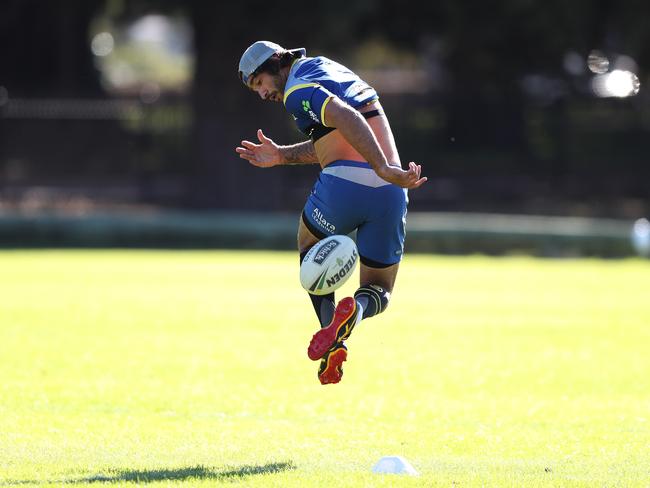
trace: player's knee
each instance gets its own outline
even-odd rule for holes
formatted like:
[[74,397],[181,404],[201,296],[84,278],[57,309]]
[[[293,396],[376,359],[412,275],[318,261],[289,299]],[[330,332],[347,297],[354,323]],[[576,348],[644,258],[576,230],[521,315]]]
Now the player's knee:
[[366,310],[364,310],[364,317],[378,314],[386,310],[390,300],[390,292],[381,286],[372,284],[368,284],[360,287],[354,294],[355,299],[362,300],[366,303]]

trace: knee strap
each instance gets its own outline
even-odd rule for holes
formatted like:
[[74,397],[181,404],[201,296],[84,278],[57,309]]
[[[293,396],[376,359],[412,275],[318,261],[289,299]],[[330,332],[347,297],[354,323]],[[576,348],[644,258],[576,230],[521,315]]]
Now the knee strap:
[[364,310],[363,317],[366,318],[383,312],[386,308],[390,299],[390,292],[377,285],[370,284],[360,287],[354,294],[355,299],[359,299],[366,298],[367,302],[367,306]]

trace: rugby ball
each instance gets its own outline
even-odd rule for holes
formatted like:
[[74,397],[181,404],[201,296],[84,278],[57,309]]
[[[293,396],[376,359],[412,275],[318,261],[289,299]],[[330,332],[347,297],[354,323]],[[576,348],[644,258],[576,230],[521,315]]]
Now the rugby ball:
[[325,295],[334,291],[343,285],[353,273],[358,260],[358,252],[355,242],[350,238],[344,235],[333,235],[321,240],[311,248],[302,261],[300,269],[300,281],[303,288],[311,294],[318,295]]

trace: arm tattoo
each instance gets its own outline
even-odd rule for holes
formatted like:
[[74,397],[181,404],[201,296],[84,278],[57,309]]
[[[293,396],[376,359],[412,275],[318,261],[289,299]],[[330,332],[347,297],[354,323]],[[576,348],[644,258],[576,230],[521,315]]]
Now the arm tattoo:
[[301,164],[318,163],[318,160],[312,140],[308,140],[301,143],[288,146],[281,146],[280,148],[286,164]]

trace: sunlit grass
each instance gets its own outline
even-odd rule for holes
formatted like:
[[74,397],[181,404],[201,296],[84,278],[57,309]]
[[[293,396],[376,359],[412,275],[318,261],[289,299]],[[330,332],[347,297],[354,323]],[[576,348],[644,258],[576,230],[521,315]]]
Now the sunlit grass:
[[[406,256],[391,304],[385,314],[362,323],[351,338],[343,383],[321,387],[316,378],[317,364],[308,360],[305,350],[316,324],[311,305],[298,284],[298,260],[294,253],[234,252],[19,251],[0,253],[0,485],[86,485],[119,484],[299,486],[650,486],[650,265],[647,261],[549,260],[506,258]],[[371,466],[383,455],[404,455],[422,475],[414,478],[372,474]],[[350,294],[355,287],[349,282],[342,291]]]

